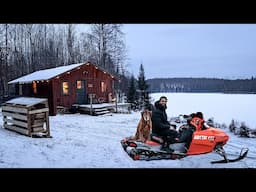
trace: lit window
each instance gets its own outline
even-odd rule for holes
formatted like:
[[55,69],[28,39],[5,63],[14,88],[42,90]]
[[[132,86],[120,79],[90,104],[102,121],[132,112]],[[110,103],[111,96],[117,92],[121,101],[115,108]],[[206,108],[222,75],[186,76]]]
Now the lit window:
[[63,82],[62,85],[63,94],[65,95],[69,94],[69,87],[68,82]]
[[106,92],[106,83],[105,82],[101,82],[101,92]]
[[82,88],[82,84],[81,81],[77,81],[77,89],[81,89]]
[[37,85],[35,81],[34,80],[32,85],[33,89],[33,93],[36,94],[37,94]]

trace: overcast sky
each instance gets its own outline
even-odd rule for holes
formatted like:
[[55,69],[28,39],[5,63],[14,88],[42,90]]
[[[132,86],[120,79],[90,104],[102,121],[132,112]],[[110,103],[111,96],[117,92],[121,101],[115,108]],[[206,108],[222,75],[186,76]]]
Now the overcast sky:
[[232,78],[249,78],[256,75],[256,24],[124,24],[123,27],[125,34],[129,60],[128,70],[137,76],[141,62],[144,67],[146,78],[169,77],[201,77]]

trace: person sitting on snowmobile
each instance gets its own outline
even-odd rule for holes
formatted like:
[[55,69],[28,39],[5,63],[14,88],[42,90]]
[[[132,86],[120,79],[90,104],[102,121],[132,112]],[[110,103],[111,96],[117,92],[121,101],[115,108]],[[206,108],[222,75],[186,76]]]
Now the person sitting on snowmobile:
[[194,131],[198,131],[207,129],[208,128],[210,127],[205,123],[203,116],[203,113],[201,112],[196,112],[198,113],[193,113],[188,116],[186,115],[183,116],[187,119],[188,127],[181,130],[179,134],[179,141],[180,143],[184,142],[186,143],[185,146],[187,148],[189,148],[189,146],[192,140],[192,136]]
[[166,106],[167,101],[167,97],[165,96],[161,96],[159,100],[155,102],[155,107],[152,113],[152,133],[163,137],[163,142],[161,148],[161,150],[164,150],[168,152],[171,152],[171,149],[169,149],[169,145],[176,142],[177,141],[178,133],[173,127],[167,119],[166,108],[167,110],[167,104]]
[[203,115],[203,113],[201,112],[198,112],[192,116],[191,114],[192,119],[189,122],[190,125],[194,126],[195,130],[197,131],[204,130],[210,127],[205,123],[205,121]]

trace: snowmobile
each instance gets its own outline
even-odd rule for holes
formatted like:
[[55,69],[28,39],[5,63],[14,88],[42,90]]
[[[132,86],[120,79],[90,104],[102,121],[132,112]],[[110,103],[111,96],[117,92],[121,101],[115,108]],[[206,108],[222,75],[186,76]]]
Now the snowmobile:
[[[228,158],[223,147],[227,142],[229,140],[229,136],[222,130],[218,128],[212,127],[208,127],[207,129],[201,130],[195,130],[192,135],[192,139],[189,143],[185,142],[180,142],[178,141],[169,145],[170,150],[166,151],[167,150],[161,150],[161,146],[163,141],[162,137],[151,133],[151,139],[144,142],[138,141],[134,141],[131,137],[127,137],[121,140],[121,144],[123,148],[130,157],[134,160],[147,160],[172,159],[172,160],[179,159],[192,155],[197,155],[204,154],[212,152],[216,152],[225,159],[210,162],[213,163],[224,163],[235,162],[245,158],[249,150],[248,148],[242,148],[238,157],[234,159],[228,159]],[[179,129],[189,128],[188,124],[184,124],[180,126],[179,125]]]

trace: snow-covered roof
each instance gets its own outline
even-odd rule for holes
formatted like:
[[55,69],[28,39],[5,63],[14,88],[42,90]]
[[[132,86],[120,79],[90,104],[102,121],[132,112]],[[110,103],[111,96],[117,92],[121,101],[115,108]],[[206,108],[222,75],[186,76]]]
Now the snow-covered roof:
[[15,98],[10,100],[4,103],[15,104],[23,105],[30,106],[40,103],[47,101],[47,99],[43,98],[26,97],[25,97],[18,97],[20,98]]
[[64,66],[59,67],[43,70],[37,71],[27,75],[21,77],[17,79],[13,80],[9,82],[8,83],[8,84],[17,83],[29,83],[35,81],[48,80],[63,73],[67,72],[71,70],[84,64],[86,63],[77,63],[79,64],[75,64]]

